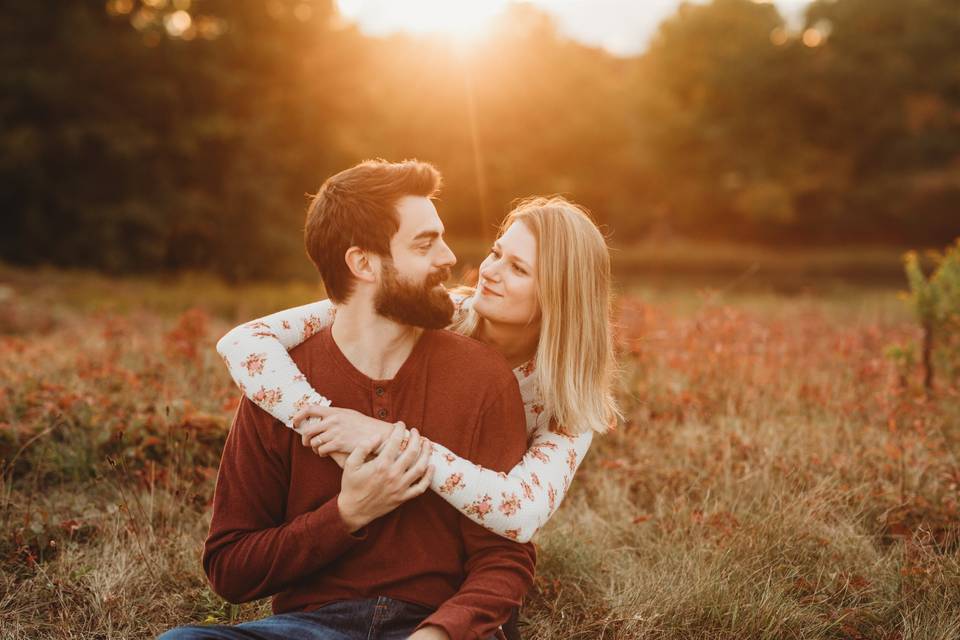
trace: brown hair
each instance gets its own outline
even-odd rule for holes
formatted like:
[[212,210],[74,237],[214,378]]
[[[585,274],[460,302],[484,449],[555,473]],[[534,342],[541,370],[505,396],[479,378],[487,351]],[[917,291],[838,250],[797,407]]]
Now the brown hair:
[[437,169],[428,163],[412,160],[393,163],[379,159],[366,161],[326,179],[307,210],[305,226],[305,244],[306,252],[319,271],[329,298],[336,303],[344,302],[353,292],[353,279],[344,257],[347,250],[352,246],[384,256],[390,256],[390,240],[400,227],[395,204],[403,196],[418,196],[433,198],[439,191],[442,179]]

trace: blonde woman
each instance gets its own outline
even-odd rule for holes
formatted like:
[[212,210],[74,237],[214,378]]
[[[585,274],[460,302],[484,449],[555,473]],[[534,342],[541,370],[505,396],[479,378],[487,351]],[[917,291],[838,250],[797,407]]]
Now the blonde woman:
[[[506,474],[483,468],[433,442],[430,462],[434,469],[430,488],[470,519],[498,535],[527,543],[559,507],[595,433],[607,431],[619,414],[612,393],[614,362],[609,314],[610,260],[604,238],[583,208],[560,197],[526,199],[505,218],[499,236],[479,270],[479,281],[475,289],[460,289],[450,294],[458,310],[449,329],[485,342],[501,352],[513,368],[524,400],[529,447],[521,462]],[[321,455],[331,455],[339,462],[363,441],[385,441],[395,426],[352,410],[336,408],[310,385],[286,352],[332,322],[337,309],[327,300],[272,314],[233,329],[218,342],[217,349],[243,393],[267,412],[301,434],[303,443]],[[450,376],[463,376],[463,384],[470,384],[469,371],[451,371]]]

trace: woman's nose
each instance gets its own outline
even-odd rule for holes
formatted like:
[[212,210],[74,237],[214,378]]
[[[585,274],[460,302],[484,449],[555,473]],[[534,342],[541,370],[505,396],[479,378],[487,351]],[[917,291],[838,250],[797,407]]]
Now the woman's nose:
[[484,280],[491,281],[499,281],[499,270],[497,267],[498,261],[494,260],[494,261],[482,264],[479,270],[479,274]]

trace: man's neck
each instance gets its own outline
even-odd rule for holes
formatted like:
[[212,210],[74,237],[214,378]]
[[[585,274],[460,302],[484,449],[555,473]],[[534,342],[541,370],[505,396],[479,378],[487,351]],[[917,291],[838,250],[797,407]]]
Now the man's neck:
[[478,338],[497,349],[507,360],[511,367],[516,368],[531,359],[535,355],[539,339],[540,329],[539,324],[521,325],[496,323],[482,318]]
[[422,328],[401,324],[377,314],[370,302],[357,300],[337,307],[337,312],[331,328],[331,334],[338,347],[350,363],[359,371],[371,379],[380,380],[392,379],[407,359],[423,333]]

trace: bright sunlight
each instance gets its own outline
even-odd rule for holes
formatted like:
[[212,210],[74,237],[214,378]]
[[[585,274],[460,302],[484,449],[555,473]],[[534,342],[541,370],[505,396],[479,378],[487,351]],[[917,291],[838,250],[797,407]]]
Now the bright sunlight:
[[414,34],[442,34],[461,41],[474,39],[482,35],[491,21],[508,4],[508,0],[409,0],[400,3],[390,0],[338,0],[338,9],[344,17],[364,24],[367,31],[381,33],[404,31]]

